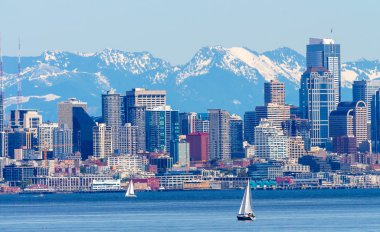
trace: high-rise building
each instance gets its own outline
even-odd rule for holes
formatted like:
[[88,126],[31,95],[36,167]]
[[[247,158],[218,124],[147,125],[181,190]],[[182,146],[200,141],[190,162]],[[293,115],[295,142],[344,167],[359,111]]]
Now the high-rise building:
[[367,119],[371,121],[371,105],[372,97],[375,95],[376,91],[380,89],[380,80],[361,80],[357,81],[354,81],[352,86],[352,90],[353,100],[355,102],[359,101],[363,101],[366,103],[367,107]]
[[195,131],[193,132],[202,132],[207,133],[209,132],[210,122],[207,113],[198,113],[195,122]]
[[312,68],[323,67],[327,69],[332,74],[334,81],[334,89],[336,93],[334,96],[336,106],[341,100],[341,57],[340,44],[335,44],[334,39],[328,39],[310,38],[309,43],[307,46],[306,58],[307,68]]
[[359,101],[355,102],[339,102],[337,109],[331,112],[329,118],[329,136],[333,138],[335,137],[346,136],[350,137],[354,136],[356,138],[357,146],[358,148],[362,142],[367,142],[368,139],[367,134],[367,112],[366,105],[364,101]]
[[197,113],[193,112],[188,113],[186,112],[179,114],[180,132],[181,135],[185,135],[196,132],[196,125],[197,117]]
[[377,90],[375,94],[375,95],[372,96],[371,107],[371,133],[372,149],[372,153],[376,154],[380,154],[380,90]]
[[208,112],[210,124],[209,135],[209,160],[230,160],[231,158],[230,130],[229,123],[230,114],[227,111],[219,109],[209,109]]
[[287,137],[283,134],[282,130],[273,125],[272,121],[266,119],[262,119],[259,124],[255,129],[255,143],[254,141],[255,149],[255,156],[266,159],[271,160],[280,160],[284,159],[288,157],[288,142]]
[[277,80],[272,80],[269,82],[265,82],[264,85],[264,101],[265,105],[269,105],[267,104],[272,103],[280,105],[285,105],[285,87],[284,83],[280,82]]
[[108,126],[104,123],[99,123],[99,124],[93,127],[93,156],[99,158],[106,158],[112,154],[114,150],[113,151],[112,136],[112,131],[113,127],[109,126]]
[[65,159],[70,155],[73,153],[72,130],[67,128],[67,125],[61,125],[61,127],[54,128],[53,131],[53,154],[54,158]]
[[7,132],[8,142],[8,146],[7,144],[8,150],[8,157],[12,158],[12,160],[15,156],[14,157],[15,151],[15,149],[35,149],[35,146],[37,146],[37,143],[33,133],[20,128],[15,128],[12,132],[8,133]]
[[330,112],[336,109],[336,105],[335,101],[336,97],[336,92],[334,88],[334,76],[326,68],[320,67],[315,67],[311,68],[308,68],[303,74],[301,78],[300,95],[300,110],[302,118],[310,120],[311,130],[311,146],[326,147],[329,135],[329,125],[328,123]]
[[[91,156],[93,152],[93,127],[96,125],[92,118],[90,117],[82,106],[77,107],[73,107],[69,109],[72,113],[71,119],[73,131],[73,152],[81,152],[81,158],[84,160]],[[67,123],[61,123],[64,124],[70,125]]]
[[201,161],[205,162],[209,160],[208,154],[209,150],[209,137],[208,133],[200,132],[196,132],[186,136],[186,140],[189,144],[190,146],[190,157],[191,161]]
[[[42,123],[42,116],[38,115],[38,110],[32,109],[19,109],[15,110],[11,110],[10,120],[10,124],[11,128],[37,128],[31,126],[35,126],[36,123],[38,128],[38,124]],[[27,123],[28,127],[24,127],[26,126]],[[28,118],[27,119],[27,120],[24,119]]]
[[80,101],[74,98],[71,98],[66,101],[65,101],[58,103],[58,123],[59,125],[66,124],[68,129],[73,129],[73,107],[78,107],[83,108],[84,111],[87,111],[87,103],[85,102]]
[[245,156],[245,151],[243,147],[243,121],[240,116],[236,115],[231,115],[229,120],[230,130],[230,136],[231,154],[231,158],[244,158]]
[[120,104],[121,106],[120,99],[121,99],[120,94],[116,93],[114,89],[110,89],[106,94],[102,94],[102,114],[103,122],[108,126],[114,127],[118,127],[121,126],[121,109]]
[[256,112],[254,111],[249,111],[244,113],[244,140],[246,140],[249,144],[253,145],[254,141],[254,129],[258,124],[258,122],[256,120]]
[[129,121],[127,122],[131,123],[131,126],[137,126],[137,140],[138,150],[146,151],[146,107],[144,106],[134,106],[132,107],[128,107],[128,110],[126,111],[127,117]]
[[311,127],[308,119],[302,119],[294,115],[292,115],[290,120],[285,121],[283,124],[282,129],[285,135],[289,137],[301,137],[304,143],[304,148],[309,151],[311,149],[310,134]]
[[303,138],[300,136],[296,136],[294,137],[290,137],[288,138],[289,154],[289,158],[296,160],[298,163],[298,159],[304,155],[306,154],[306,152]]
[[122,121],[121,114],[121,98],[120,94],[116,93],[114,89],[110,89],[106,94],[102,94],[102,114],[103,122],[108,126],[112,127],[112,133],[113,133],[112,137],[113,141],[112,142],[114,151],[118,152],[119,148],[119,136],[118,130],[121,125]]
[[179,137],[179,112],[170,108],[170,106],[162,106],[146,111],[146,140],[147,150],[152,152],[157,151],[170,152],[173,141],[177,141]]
[[138,128],[137,126],[133,126],[129,123],[126,123],[125,125],[119,128],[119,153],[121,154],[125,154],[136,155],[138,151]]
[[[127,111],[129,107],[138,106],[142,106],[146,107],[147,111],[157,107],[164,106],[166,105],[166,91],[164,90],[147,90],[143,88],[135,88],[130,91],[126,91],[126,94],[124,100],[124,110]],[[126,122],[130,122],[130,121],[127,114],[127,117]]]
[[174,151],[170,152],[174,154],[173,159],[173,163],[177,164],[181,166],[186,166],[190,164],[190,144],[185,140],[178,140],[180,141],[175,141],[175,144],[173,144],[172,148]]
[[258,123],[264,118],[272,121],[274,126],[275,126],[279,129],[283,128],[282,127],[282,123],[285,121],[290,119],[290,106],[288,105],[280,105],[273,103],[269,103],[265,106],[257,106],[255,110],[256,114],[256,122]]
[[52,153],[54,146],[53,137],[53,133],[54,129],[58,128],[58,123],[42,123],[38,128],[38,150],[42,152],[47,151],[51,151]]

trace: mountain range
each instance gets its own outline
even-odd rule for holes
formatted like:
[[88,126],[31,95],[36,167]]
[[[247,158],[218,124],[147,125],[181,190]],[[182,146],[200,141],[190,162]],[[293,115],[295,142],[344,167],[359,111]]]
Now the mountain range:
[[[101,94],[112,88],[121,93],[136,87],[140,87],[148,89],[167,89],[167,102],[175,109],[182,111],[204,112],[210,108],[222,108],[241,115],[246,111],[253,110],[255,106],[263,104],[263,83],[276,78],[286,84],[286,101],[291,104],[298,105],[298,89],[300,78],[305,68],[306,58],[295,50],[285,47],[261,53],[242,47],[227,48],[220,46],[202,47],[187,63],[180,65],[173,65],[163,59],[155,57],[150,52],[132,52],[109,49],[105,49],[95,53],[76,53],[60,51],[45,51],[40,56],[30,57],[21,57],[21,64],[22,108],[30,108],[39,109],[45,120],[57,120],[57,102],[74,97],[88,103],[88,108],[91,115],[97,116],[101,114]],[[351,86],[354,80],[361,79],[374,79],[380,77],[380,60],[374,60],[358,59],[360,60],[342,63],[342,86],[343,100],[351,100]],[[17,82],[17,57],[3,57],[6,104],[7,110],[16,108]]]

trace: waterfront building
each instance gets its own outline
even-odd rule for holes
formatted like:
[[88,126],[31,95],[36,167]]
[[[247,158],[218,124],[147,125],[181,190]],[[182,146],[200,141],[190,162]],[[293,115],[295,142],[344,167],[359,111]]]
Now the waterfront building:
[[86,113],[87,109],[87,103],[85,102],[80,101],[75,98],[70,98],[66,101],[60,102],[58,104],[58,123],[59,125],[66,124],[68,129],[73,129],[73,108],[76,107],[82,108]]
[[341,57],[340,44],[336,44],[333,39],[326,38],[322,39],[318,38],[310,38],[309,43],[306,49],[306,64],[307,68],[323,67],[328,70],[331,74],[333,79],[333,87],[335,94],[334,93],[335,106],[341,101]]
[[189,144],[190,156],[191,161],[200,161],[205,162],[209,160],[208,151],[209,153],[209,135],[208,133],[200,132],[195,132],[197,133],[192,133],[186,136],[186,140]]
[[209,109],[208,111],[210,123],[209,138],[209,160],[230,160],[231,158],[230,130],[229,121],[230,115],[227,111],[219,109]]
[[279,105],[285,105],[285,84],[276,80],[272,80],[269,82],[265,82],[264,85],[264,101],[265,105],[269,105],[267,104],[272,103]]
[[311,146],[326,147],[329,135],[329,125],[328,123],[330,112],[336,109],[335,95],[334,76],[326,68],[320,67],[313,67],[307,69],[303,74],[301,78],[300,97],[300,109],[302,118],[310,120],[311,132]]
[[243,145],[243,121],[240,116],[236,115],[231,115],[229,120],[230,130],[230,134],[231,154],[231,158],[244,158],[245,156]]
[[254,180],[266,180],[270,179],[274,180],[278,177],[282,177],[283,175],[283,168],[281,164],[277,162],[273,161],[269,161],[271,162],[263,163],[255,163],[252,165],[248,167],[248,175]]
[[304,165],[310,166],[310,171],[313,172],[331,172],[331,167],[323,158],[315,156],[309,155],[304,156],[300,157],[298,163]]
[[93,127],[93,156],[99,158],[105,158],[109,156],[113,153],[113,141],[112,137],[113,133],[113,127],[109,126],[108,127],[105,123],[101,123],[96,126]]
[[255,156],[257,157],[264,158],[270,160],[279,160],[284,159],[288,157],[288,140],[281,130],[274,126],[272,121],[266,119],[262,119],[259,125],[255,129],[255,144],[254,142],[255,150]]
[[111,170],[116,170],[130,174],[135,174],[140,173],[144,170],[143,165],[142,158],[138,156],[134,155],[125,154],[121,154],[119,155],[111,155],[107,157],[107,163]]
[[[70,110],[72,113],[73,141],[73,152],[80,152],[83,160],[85,160],[92,155],[93,151],[93,127],[97,125],[95,123],[93,120],[87,113],[83,107],[73,107]],[[70,129],[70,127],[67,128]]]
[[258,122],[256,120],[256,112],[254,111],[247,111],[249,112],[245,112],[244,117],[244,140],[248,142],[249,144],[253,145],[254,143],[254,129],[258,124]]
[[192,181],[201,180],[202,176],[200,175],[182,174],[180,175],[161,175],[157,176],[158,179],[161,187],[165,188],[165,190],[183,190],[184,182]]

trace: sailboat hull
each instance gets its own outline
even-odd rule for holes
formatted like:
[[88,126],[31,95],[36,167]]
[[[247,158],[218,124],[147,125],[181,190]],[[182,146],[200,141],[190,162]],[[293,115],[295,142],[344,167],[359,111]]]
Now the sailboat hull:
[[127,195],[124,197],[129,198],[136,198],[138,196],[134,195]]
[[237,218],[238,220],[247,221],[253,221],[255,217],[256,216],[249,217],[251,216],[243,215],[238,215]]

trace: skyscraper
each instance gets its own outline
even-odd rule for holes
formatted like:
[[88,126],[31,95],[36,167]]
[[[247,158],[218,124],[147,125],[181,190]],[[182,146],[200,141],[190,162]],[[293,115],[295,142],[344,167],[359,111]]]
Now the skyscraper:
[[272,121],[274,126],[275,126],[279,129],[283,128],[282,127],[282,123],[285,121],[290,119],[290,106],[288,105],[279,105],[275,103],[269,103],[265,106],[256,106],[255,110],[256,114],[256,122],[259,123],[261,119],[267,119]]
[[353,101],[355,102],[359,101],[363,101],[366,103],[367,109],[367,119],[371,121],[371,105],[372,97],[375,95],[376,91],[380,89],[380,80],[361,80],[357,81],[354,81],[353,84],[352,89]]
[[134,106],[132,107],[128,107],[128,110],[126,111],[127,119],[128,117],[128,122],[131,123],[131,126],[137,126],[137,140],[138,150],[146,151],[146,107],[144,106]]
[[54,129],[58,128],[58,124],[56,123],[42,123],[38,128],[38,147],[41,152],[44,151],[53,151],[54,146],[53,139],[53,133]]
[[105,123],[101,123],[93,127],[93,156],[99,158],[106,158],[112,154],[114,149],[113,150],[112,137],[112,131],[113,127],[109,126],[108,127]]
[[219,109],[209,109],[208,112],[210,122],[209,137],[209,160],[230,160],[231,158],[230,130],[229,123],[230,114],[227,111]]
[[372,153],[376,154],[380,154],[380,90],[377,90],[375,94],[372,96],[371,109],[371,133],[372,149]]
[[67,156],[73,154],[72,131],[73,130],[67,129],[67,125],[61,125],[61,127],[54,128],[53,131],[53,154],[54,158],[65,159]]
[[146,111],[146,142],[147,150],[152,152],[156,150],[166,152],[170,152],[174,141],[177,141],[179,137],[179,113],[177,110],[173,110],[168,106],[162,106]]
[[119,153],[122,154],[127,154],[136,155],[138,151],[138,128],[137,126],[133,126],[129,123],[126,123],[125,125],[119,128]]
[[113,132],[112,139],[113,139],[112,143],[114,151],[118,151],[119,149],[119,136],[118,131],[122,121],[121,114],[121,98],[120,94],[116,93],[114,89],[110,89],[106,94],[102,94],[102,114],[103,122],[108,126],[112,127],[112,134]]
[[96,125],[92,118],[88,115],[84,108],[80,106],[75,108],[75,106],[69,109],[72,113],[71,119],[73,131],[73,152],[81,152],[81,158],[84,160],[91,156],[93,152],[93,127]]
[[356,102],[340,102],[336,110],[332,111],[329,118],[329,136],[331,137],[352,136],[356,137],[357,147],[362,143],[367,141],[367,112],[366,105],[364,101],[358,101]]
[[[127,111],[129,107],[140,106],[144,106],[148,110],[150,110],[157,107],[164,106],[166,105],[166,91],[162,90],[147,90],[143,88],[134,88],[130,91],[126,91],[126,94],[124,100],[124,110]],[[126,122],[130,122],[127,114],[127,117]]]
[[310,38],[309,43],[307,46],[307,51],[306,58],[307,68],[323,67],[330,71],[333,77],[334,81],[334,88],[336,93],[334,97],[336,106],[341,100],[341,59],[340,44],[335,44],[334,39],[328,39]]
[[184,112],[179,114],[180,122],[180,134],[182,135],[186,135],[192,133],[196,131],[196,127],[197,113],[193,112],[187,113],[188,112]]
[[320,67],[314,68],[308,68],[303,74],[301,78],[300,95],[300,110],[302,118],[308,119],[310,121],[311,131],[311,146],[326,147],[329,135],[329,125],[328,123],[330,112],[336,109],[335,98],[336,100],[336,92],[334,89],[334,78],[331,72],[329,72],[326,68]]
[[254,111],[249,111],[244,113],[244,140],[246,140],[249,144],[253,145],[254,141],[254,129],[258,124],[258,122],[256,120],[256,112]]
[[243,121],[240,116],[236,115],[231,115],[229,120],[230,130],[230,134],[231,154],[231,158],[244,158],[245,156],[245,152],[243,146]]
[[268,105],[270,103],[274,103],[280,105],[284,105],[285,103],[285,87],[284,83],[280,82],[277,80],[272,80],[269,82],[265,82],[264,85],[264,101],[265,105]]
[[190,157],[191,161],[201,161],[205,162],[209,160],[208,151],[209,153],[209,135],[208,133],[200,132],[196,132],[186,136],[186,141],[189,143],[190,147]]
[[73,107],[80,107],[84,109],[84,111],[87,111],[87,104],[86,102],[82,102],[74,98],[71,98],[66,101],[58,103],[58,122],[59,126],[63,124],[67,124],[67,128],[69,129],[73,129]]

